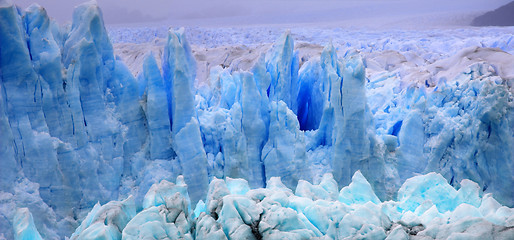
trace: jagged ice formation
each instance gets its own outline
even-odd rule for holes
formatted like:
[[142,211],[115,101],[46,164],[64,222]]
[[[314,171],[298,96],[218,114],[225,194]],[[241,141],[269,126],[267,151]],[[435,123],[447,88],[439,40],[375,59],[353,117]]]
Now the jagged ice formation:
[[[331,43],[324,47],[319,58],[300,59],[290,32],[285,33],[247,70],[221,66],[211,67],[208,79],[196,79],[196,62],[183,30],[169,30],[160,66],[151,52],[146,55],[139,75],[134,77],[123,62],[115,56],[98,7],[92,2],[76,7],[70,28],[59,26],[36,4],[23,11],[5,0],[0,3],[0,238],[60,239],[74,232],[71,239],[88,239],[106,235],[113,239],[139,239],[153,229],[161,236],[192,238],[240,238],[246,236],[308,238],[326,236],[335,238],[371,234],[377,238],[408,234],[421,224],[427,237],[451,236],[453,227],[432,229],[429,224],[435,217],[454,223],[450,215],[472,214],[493,233],[512,228],[512,209],[499,206],[489,193],[503,205],[514,206],[514,113],[513,109],[514,57],[498,49],[469,48],[448,59],[439,60],[411,72],[394,71],[395,63],[378,58],[366,59],[357,51],[349,51],[340,57]],[[377,209],[390,209],[369,223],[354,216],[373,216]],[[367,73],[385,66],[393,70],[370,79]],[[163,181],[179,178],[176,185]],[[444,187],[432,190],[432,184]],[[190,209],[201,199],[195,210]]]

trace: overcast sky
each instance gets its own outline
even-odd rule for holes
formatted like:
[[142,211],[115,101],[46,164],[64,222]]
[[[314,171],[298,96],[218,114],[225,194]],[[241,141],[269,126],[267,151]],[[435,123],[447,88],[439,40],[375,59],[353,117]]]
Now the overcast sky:
[[[104,14],[104,19],[107,24],[132,24],[137,23],[164,22],[183,25],[226,25],[230,23],[237,24],[256,24],[322,22],[342,22],[346,21],[359,22],[377,22],[386,19],[390,21],[403,21],[403,19],[422,18],[432,21],[436,15],[453,16],[458,20],[459,16],[492,10],[511,1],[512,0],[97,0]],[[48,14],[62,23],[71,20],[73,7],[85,1],[82,0],[38,0],[39,4],[47,9]],[[29,6],[34,0],[10,0],[24,9]]]

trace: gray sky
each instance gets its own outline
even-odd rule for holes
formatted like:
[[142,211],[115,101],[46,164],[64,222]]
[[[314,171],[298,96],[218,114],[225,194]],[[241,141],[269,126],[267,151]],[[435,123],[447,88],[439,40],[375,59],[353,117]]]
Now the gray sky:
[[[137,23],[164,22],[179,25],[223,25],[256,24],[297,23],[337,23],[341,22],[364,23],[375,23],[411,21],[407,19],[425,19],[424,21],[438,20],[437,16],[454,17],[457,22],[461,16],[476,14],[494,9],[512,0],[97,0],[103,12],[106,24],[132,24]],[[70,21],[74,6],[84,2],[83,0],[38,0],[39,4],[47,9],[48,14],[62,23]],[[29,6],[34,0],[10,0],[24,9]]]

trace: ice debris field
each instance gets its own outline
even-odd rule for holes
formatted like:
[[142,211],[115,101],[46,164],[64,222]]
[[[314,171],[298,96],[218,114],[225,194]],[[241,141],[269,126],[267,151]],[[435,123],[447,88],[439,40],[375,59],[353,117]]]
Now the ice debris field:
[[298,29],[287,31],[252,29],[171,29],[154,41],[151,29],[105,29],[100,9],[93,3],[85,3],[75,9],[72,26],[61,26],[49,18],[42,7],[35,5],[23,10],[6,1],[0,2],[0,239],[510,239],[514,238],[514,188],[514,41],[514,28],[478,28],[396,32]]

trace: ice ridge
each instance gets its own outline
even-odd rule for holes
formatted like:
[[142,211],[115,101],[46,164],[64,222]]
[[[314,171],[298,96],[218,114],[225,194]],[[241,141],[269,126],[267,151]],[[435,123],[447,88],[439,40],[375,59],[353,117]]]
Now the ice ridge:
[[[278,236],[319,237],[323,235],[342,238],[359,233],[385,238],[391,228],[398,237],[421,229],[416,226],[451,211],[450,221],[457,223],[464,212],[487,218],[491,232],[501,232],[497,225],[510,226],[511,209],[499,205],[514,206],[514,140],[513,81],[514,57],[498,49],[476,47],[464,49],[452,57],[418,66],[411,72],[401,67],[406,61],[391,63],[395,53],[383,52],[390,59],[384,62],[379,58],[366,58],[362,52],[351,50],[340,56],[331,42],[324,47],[319,58],[300,59],[291,32],[285,32],[267,52],[263,52],[250,69],[243,70],[233,66],[212,66],[207,79],[196,79],[196,61],[183,29],[169,30],[160,63],[148,52],[137,79],[114,53],[98,6],[92,1],[76,7],[70,28],[58,26],[38,4],[22,10],[7,1],[0,4],[0,209],[0,238],[14,239],[15,235],[59,239],[74,232],[73,238],[93,236],[138,238],[147,234],[141,225],[149,218],[162,236],[205,237],[212,233],[219,237]],[[322,200],[362,206],[354,211],[374,219],[368,224],[354,216],[323,216],[315,223],[317,210],[303,211],[312,202],[321,201],[319,208],[329,208]],[[180,177],[175,186],[188,186],[187,197],[182,190],[159,193],[152,185]],[[379,204],[395,209],[386,217],[403,227],[388,225],[385,217],[371,217]],[[449,226],[426,231],[433,239],[455,230]],[[427,201],[425,193],[433,185],[448,186],[429,193],[434,197]],[[191,204],[200,201],[207,210],[191,211]],[[227,184],[227,190],[211,189],[213,184]],[[158,194],[164,194],[171,202],[155,199]],[[471,224],[486,224],[476,218]],[[126,225],[133,229],[124,235]],[[387,205],[388,200],[396,200],[395,204]],[[228,197],[214,197],[212,192]],[[146,217],[134,216],[144,212]]]

